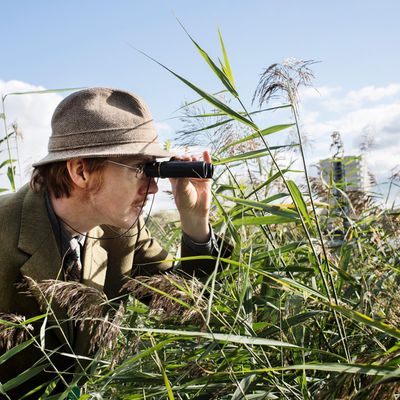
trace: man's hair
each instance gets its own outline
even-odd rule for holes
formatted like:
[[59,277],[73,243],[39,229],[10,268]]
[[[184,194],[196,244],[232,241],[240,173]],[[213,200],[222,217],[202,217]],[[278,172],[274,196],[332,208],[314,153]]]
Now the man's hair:
[[[32,173],[30,184],[31,188],[36,192],[50,191],[56,198],[69,197],[73,188],[73,184],[67,166],[67,161],[56,162],[42,165],[35,167]],[[98,182],[96,182],[96,190],[100,189],[102,181],[101,177],[101,173],[105,166],[107,159],[105,158],[85,158],[83,160],[86,169],[89,173],[98,172]]]

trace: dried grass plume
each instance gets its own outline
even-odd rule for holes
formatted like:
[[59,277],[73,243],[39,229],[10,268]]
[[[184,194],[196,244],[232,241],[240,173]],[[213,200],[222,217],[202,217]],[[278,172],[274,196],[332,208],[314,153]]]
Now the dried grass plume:
[[93,288],[77,282],[67,282],[55,280],[45,280],[41,282],[36,282],[29,278],[29,292],[42,300],[42,308],[46,309],[48,304],[55,303],[66,310],[68,317],[75,322],[78,327],[82,330],[86,328],[91,337],[90,342],[90,352],[98,351],[103,355],[116,341],[117,337],[120,332],[120,326],[125,310],[124,306],[121,302],[117,310],[112,308],[105,293]]
[[30,332],[33,331],[33,326],[30,324],[23,324],[25,317],[20,315],[9,313],[0,313],[0,320],[5,321],[0,323],[0,348],[3,349],[8,350],[15,346],[22,343],[26,341],[30,338]]
[[202,311],[206,309],[207,304],[205,300],[201,295],[202,286],[200,282],[194,279],[188,280],[179,275],[173,274],[162,274],[164,275],[144,276],[139,276],[134,279],[130,279],[124,286],[123,289],[131,293],[139,300],[143,300],[148,303],[152,313],[160,316],[161,321],[172,320],[178,320],[183,323],[189,322],[197,324],[203,322]]

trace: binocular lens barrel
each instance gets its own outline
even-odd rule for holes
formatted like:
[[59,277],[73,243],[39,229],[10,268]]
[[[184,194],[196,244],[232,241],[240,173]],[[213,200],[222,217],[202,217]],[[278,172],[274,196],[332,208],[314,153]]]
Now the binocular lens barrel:
[[144,168],[145,174],[149,177],[174,178],[186,177],[191,178],[212,178],[214,168],[213,164],[200,161],[187,161],[171,160],[173,161],[157,162],[147,163]]

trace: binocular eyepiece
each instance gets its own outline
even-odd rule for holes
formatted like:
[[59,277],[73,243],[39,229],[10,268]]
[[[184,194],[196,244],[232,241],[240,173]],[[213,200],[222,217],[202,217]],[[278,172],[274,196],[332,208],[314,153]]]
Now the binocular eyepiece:
[[200,161],[188,161],[172,160],[170,161],[145,163],[144,170],[145,174],[149,177],[172,178],[179,178],[183,177],[192,178],[212,178],[214,168],[213,164]]

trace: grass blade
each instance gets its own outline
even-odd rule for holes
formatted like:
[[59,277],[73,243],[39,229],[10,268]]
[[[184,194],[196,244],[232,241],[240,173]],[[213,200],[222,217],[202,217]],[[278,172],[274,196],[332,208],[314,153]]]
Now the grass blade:
[[263,225],[282,224],[293,223],[294,221],[292,217],[288,218],[289,217],[285,217],[273,215],[274,216],[262,216],[258,217],[254,216],[248,216],[240,218],[238,218],[232,221],[233,225],[238,226],[245,225],[243,226],[252,225]]
[[221,29],[218,29],[218,33],[219,37],[224,60],[224,63],[220,62],[222,69],[229,81],[232,87],[235,88],[235,85],[232,70],[230,66],[230,65],[226,50],[222,37],[220,30]]
[[16,92],[8,93],[2,97],[4,98],[8,96],[20,95],[39,94],[59,93],[61,92],[74,91],[82,89],[84,89],[84,87],[78,87],[74,88],[66,88],[56,89],[40,90],[30,91],[20,92]]
[[26,370],[14,378],[13,378],[2,385],[2,389],[6,392],[18,386],[37,375],[50,365],[51,364],[45,364],[33,367],[32,367]]
[[152,334],[156,333],[161,334],[172,335],[176,341],[189,337],[209,340],[227,343],[233,343],[256,346],[281,347],[286,348],[301,349],[301,347],[297,345],[286,342],[254,336],[239,335],[209,332],[203,332],[197,331],[165,329],[148,328],[142,327],[144,328],[123,328],[128,331],[141,332],[146,332]]
[[[249,152],[234,156],[229,157],[219,160],[213,161],[214,166],[215,165],[220,165],[229,163],[237,161],[241,161],[251,159],[267,156],[270,156],[270,151],[263,149],[260,150],[257,150]],[[284,148],[296,147],[298,145],[296,144],[290,144],[288,145],[271,146],[269,150],[276,150]]]
[[362,313],[339,306],[332,303],[327,304],[327,305],[337,311],[341,314],[344,315],[353,321],[357,321],[372,328],[376,329],[382,332],[399,340],[400,338],[400,330],[393,326],[387,324],[378,320],[372,318]]
[[263,203],[265,202],[248,200],[234,197],[222,195],[222,197],[233,202],[250,207],[255,208],[266,211],[274,215],[278,215],[284,217],[291,218],[294,220],[298,220],[298,214],[296,211],[290,210],[286,208],[274,205],[270,205]]
[[238,97],[238,94],[235,89],[232,85],[229,78],[226,75],[223,70],[220,69],[209,56],[201,47],[192,37],[188,32],[181,22],[178,19],[178,22],[187,35],[195,46],[201,55],[208,64],[217,77],[219,78],[221,82],[226,88],[234,97]]
[[36,339],[31,339],[29,340],[24,342],[17,345],[13,347],[9,350],[0,356],[0,365],[2,364],[12,357],[31,345],[35,340]]
[[298,187],[294,181],[288,179],[287,184],[294,202],[296,205],[301,215],[309,228],[312,228],[312,225],[311,220],[308,213],[306,204],[302,195]]
[[138,51],[146,57],[150,59],[168,71],[173,75],[180,80],[197,93],[203,98],[215,107],[220,110],[227,115],[240,122],[256,130],[257,126],[251,121],[232,109],[215,97],[199,88],[195,85],[186,79],[176,73],[169,68],[164,65],[145,53],[139,50]]
[[242,143],[250,140],[259,138],[261,134],[261,136],[263,136],[275,133],[289,128],[293,126],[295,124],[281,124],[279,125],[275,125],[247,136],[241,139],[231,143],[228,145],[222,148],[219,152],[221,153],[225,151],[229,148]]

